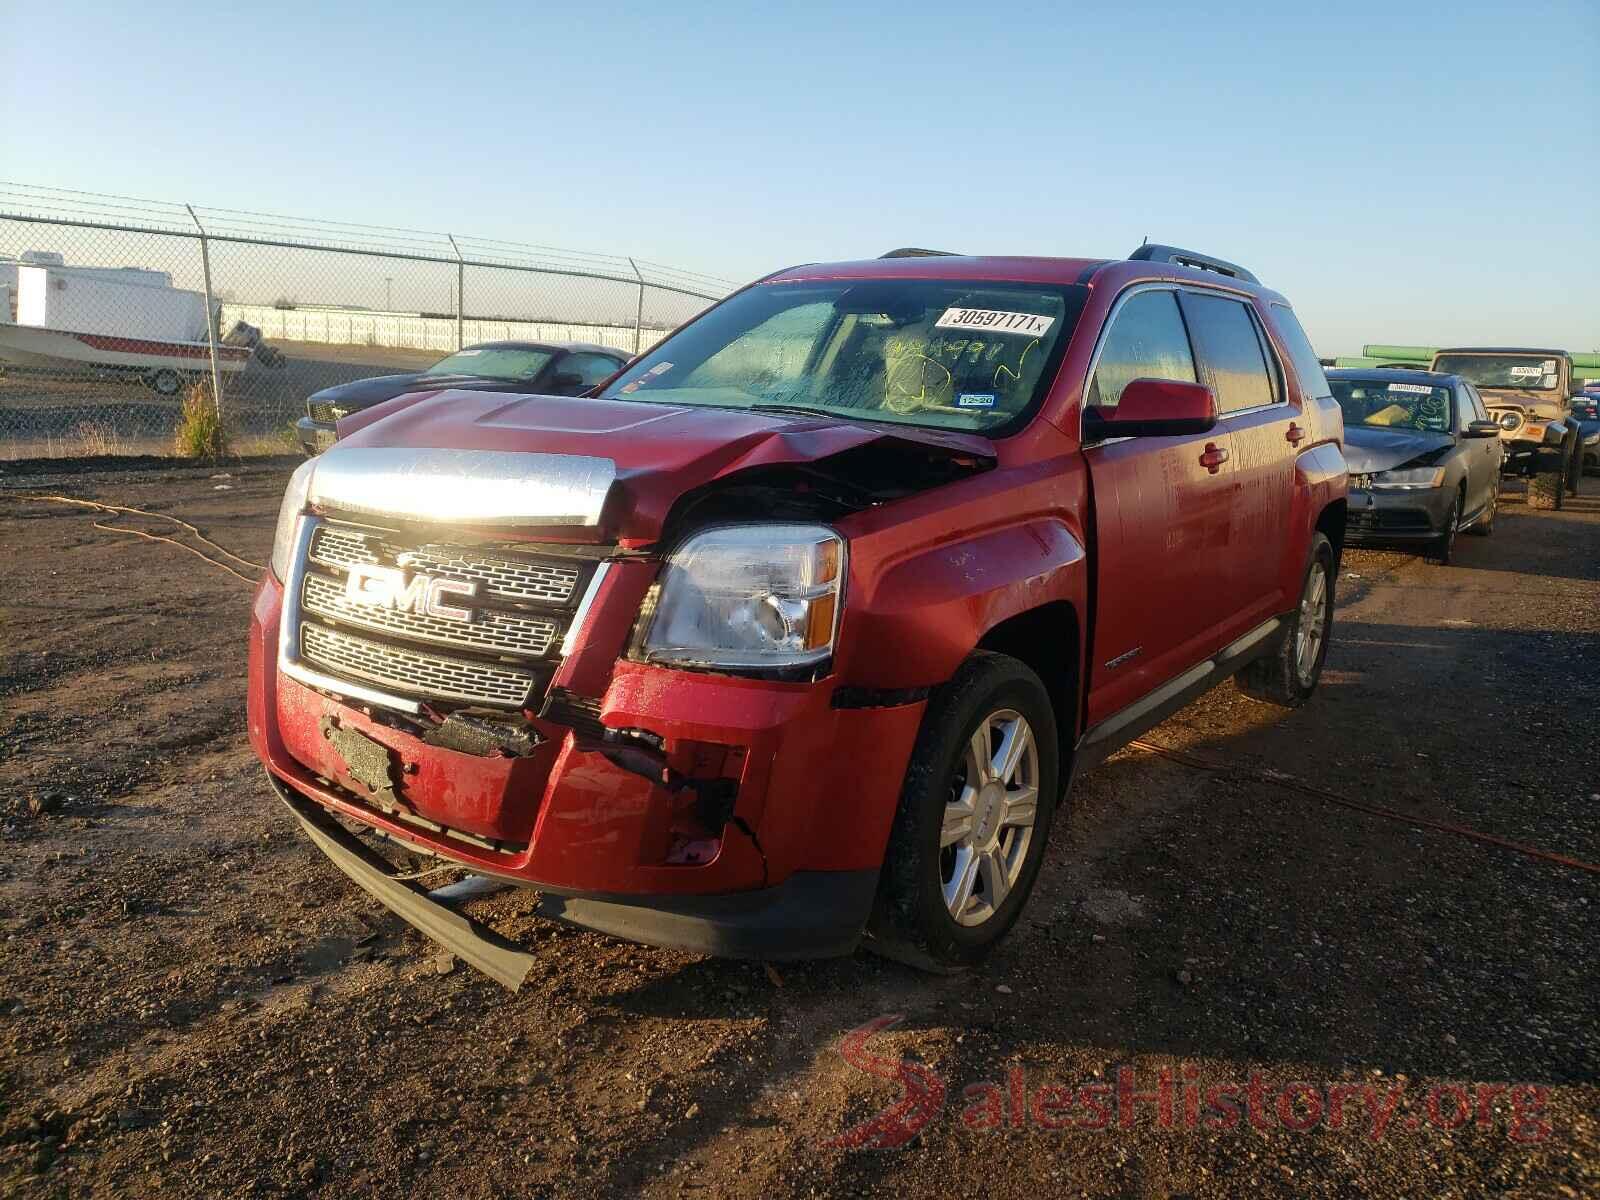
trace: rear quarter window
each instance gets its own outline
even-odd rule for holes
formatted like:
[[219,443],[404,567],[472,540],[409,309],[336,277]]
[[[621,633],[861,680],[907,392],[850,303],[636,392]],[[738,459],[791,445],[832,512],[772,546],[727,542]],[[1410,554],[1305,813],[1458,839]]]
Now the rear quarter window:
[[1274,303],[1269,306],[1272,319],[1280,339],[1288,354],[1293,372],[1306,396],[1312,398],[1326,397],[1333,395],[1322,366],[1311,344],[1293,311],[1286,304]]

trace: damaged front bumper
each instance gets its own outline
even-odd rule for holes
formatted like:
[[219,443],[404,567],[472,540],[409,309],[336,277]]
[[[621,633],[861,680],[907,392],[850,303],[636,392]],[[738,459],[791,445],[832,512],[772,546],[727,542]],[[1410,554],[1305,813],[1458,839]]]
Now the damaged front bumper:
[[[678,671],[612,658],[597,699],[551,705],[523,716],[536,738],[524,753],[480,753],[429,743],[411,721],[369,703],[310,686],[280,671],[276,651],[283,590],[269,574],[257,593],[251,628],[249,711],[250,737],[279,794],[303,821],[307,814],[349,818],[416,852],[439,856],[479,874],[539,890],[548,916],[651,944],[732,957],[782,959],[847,954],[862,936],[923,701],[871,708],[839,707],[832,680],[796,683]],[[452,946],[440,932],[414,919],[415,901],[356,881],[430,936]],[[328,849],[339,842],[323,825],[318,843],[349,874],[351,858]],[[684,822],[704,824],[705,837],[685,847]]]
[[1380,543],[1428,541],[1438,537],[1445,529],[1454,490],[1443,488],[1393,491],[1352,487],[1348,490],[1346,540],[1351,543]]

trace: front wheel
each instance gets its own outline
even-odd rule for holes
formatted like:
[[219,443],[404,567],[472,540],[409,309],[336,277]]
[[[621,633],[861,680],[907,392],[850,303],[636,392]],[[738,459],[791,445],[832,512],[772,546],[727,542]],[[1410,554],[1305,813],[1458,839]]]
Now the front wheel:
[[1443,530],[1437,537],[1430,548],[1428,557],[1439,565],[1449,565],[1452,558],[1455,539],[1459,529],[1461,509],[1461,497],[1459,492],[1453,500],[1446,516]]
[[1334,587],[1334,556],[1330,541],[1320,532],[1313,534],[1299,602],[1272,652],[1247,664],[1235,677],[1236,688],[1249,698],[1287,708],[1299,707],[1312,695],[1319,681],[1331,631]]
[[1584,472],[1583,457],[1583,451],[1581,439],[1575,439],[1568,462],[1567,483],[1566,495],[1577,497]]
[[1059,747],[1054,712],[1042,682],[1025,664],[1009,656],[979,651],[931,698],[908,768],[880,879],[866,947],[893,958],[933,971],[952,971],[980,962],[1014,924],[1035,883],[1053,816],[1060,776]]

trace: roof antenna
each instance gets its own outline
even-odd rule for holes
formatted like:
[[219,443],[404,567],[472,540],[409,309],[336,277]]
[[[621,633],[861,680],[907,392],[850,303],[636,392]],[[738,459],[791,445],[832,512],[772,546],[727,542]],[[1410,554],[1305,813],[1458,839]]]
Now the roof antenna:
[[1148,235],[1144,235],[1141,242],[1141,246],[1148,244]]

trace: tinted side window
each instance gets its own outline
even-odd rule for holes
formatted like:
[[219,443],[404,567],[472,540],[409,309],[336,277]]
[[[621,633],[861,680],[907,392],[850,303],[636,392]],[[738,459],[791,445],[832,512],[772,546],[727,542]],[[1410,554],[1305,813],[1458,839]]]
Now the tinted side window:
[[1272,304],[1272,314],[1279,334],[1288,353],[1295,376],[1306,395],[1312,398],[1332,395],[1323,368],[1295,314],[1286,305]]
[[1183,307],[1193,338],[1202,379],[1215,393],[1219,414],[1275,403],[1276,393],[1253,318],[1245,305],[1239,301],[1219,296],[1183,293]]
[[1107,334],[1085,399],[1089,405],[1109,408],[1116,406],[1126,385],[1136,378],[1152,378],[1188,382],[1198,382],[1185,326],[1172,291],[1144,291],[1131,296],[1118,311]]
[[1463,419],[1463,424],[1476,420],[1488,420],[1488,415],[1479,395],[1471,385],[1463,383],[1460,387],[1467,401]]
[[582,387],[586,389],[596,386],[612,375],[621,366],[620,362],[607,356],[593,353],[574,353],[562,360],[556,369],[561,372],[578,374],[582,380]]

